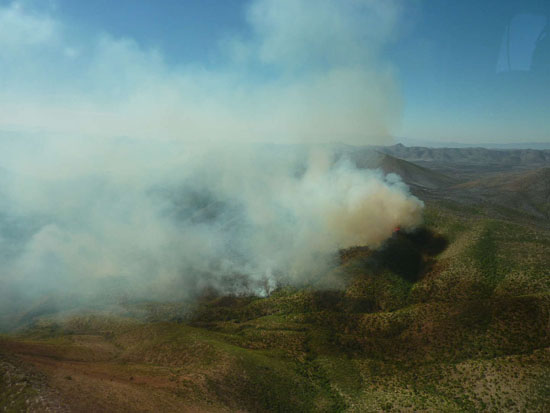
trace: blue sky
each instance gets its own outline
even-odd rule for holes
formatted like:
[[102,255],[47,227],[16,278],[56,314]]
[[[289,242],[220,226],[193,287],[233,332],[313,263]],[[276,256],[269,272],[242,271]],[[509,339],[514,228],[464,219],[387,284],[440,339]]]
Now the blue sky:
[[229,33],[237,33],[246,32],[245,9],[247,2],[242,0],[214,0],[192,1],[165,0],[160,2],[123,0],[115,2],[104,0],[77,2],[69,0],[57,1],[57,11],[64,21],[70,21],[88,31],[93,32],[99,29],[110,33],[115,36],[132,37],[141,44],[150,47],[157,47],[163,50],[167,59],[173,63],[195,61],[206,63],[218,52],[218,41]]
[[[550,129],[548,97],[550,93],[550,38],[546,37],[545,46],[539,41],[538,60],[532,63],[535,44],[549,18],[550,1],[509,1],[438,1],[422,3],[411,30],[393,48],[393,60],[398,67],[406,105],[404,116],[404,133],[420,138],[424,136],[434,140],[448,140],[474,142],[528,141],[550,141]],[[506,46],[508,27],[510,31],[509,53],[511,68],[507,67],[508,55]]]
[[[0,109],[0,129],[40,132],[127,135],[189,136],[193,139],[212,139],[222,132],[248,140],[341,141],[352,143],[378,143],[382,135],[406,136],[414,139],[473,143],[550,142],[550,59],[548,29],[550,1],[371,1],[243,0],[161,1],[53,0],[49,2],[0,0]],[[129,121],[136,124],[134,129],[127,127]]]

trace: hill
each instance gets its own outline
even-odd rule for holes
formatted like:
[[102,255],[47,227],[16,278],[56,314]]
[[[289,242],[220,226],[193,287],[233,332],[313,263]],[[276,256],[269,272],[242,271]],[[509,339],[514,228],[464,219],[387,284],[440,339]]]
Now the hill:
[[504,168],[511,166],[528,166],[546,164],[550,164],[550,150],[520,149],[489,149],[477,147],[463,148],[440,148],[418,147],[408,147],[398,143],[397,145],[385,147],[378,147],[378,150],[396,157],[414,162],[445,162],[461,164],[492,164]]
[[457,192],[463,191],[497,205],[505,206],[508,208],[523,211],[538,218],[546,219],[550,218],[550,168],[547,167],[538,169],[526,171],[505,173],[494,176],[485,177],[460,184],[450,188],[450,191]]
[[447,187],[455,183],[457,181],[443,174],[390,155],[375,151],[362,149],[354,151],[348,154],[348,155],[359,168],[381,169],[386,173],[393,173],[399,175],[404,182],[413,187],[432,189]]
[[[187,303],[121,303],[119,312],[70,312],[38,316],[27,326],[0,339],[0,352],[19,360],[19,380],[35,384],[34,374],[45,376],[44,387],[28,385],[29,391],[58,398],[50,401],[73,411],[331,411],[544,411],[550,404],[550,231],[508,220],[490,219],[482,207],[470,208],[448,201],[428,201],[424,228],[411,234],[397,233],[381,250],[373,251],[361,247],[342,252],[341,260],[327,276],[341,281],[342,288],[332,289],[280,287],[268,297],[207,293],[190,308]],[[1,407],[33,400],[27,392],[19,399],[12,393],[0,395]],[[8,357],[3,366],[15,365]]]
[[440,148],[418,147],[408,147],[401,144],[391,146],[375,147],[377,151],[417,164],[459,180],[465,181],[473,179],[485,174],[498,173],[514,171],[522,171],[550,166],[550,150],[518,149],[489,149],[476,147],[468,148]]
[[373,412],[378,411],[547,411],[550,403],[550,229],[547,223],[550,198],[550,170],[539,157],[522,156],[508,166],[499,164],[499,154],[472,151],[469,158],[438,164],[437,156],[421,165],[367,148],[345,148],[340,152],[361,168],[376,168],[399,175],[426,204],[424,227],[410,233],[398,231],[377,251],[360,246],[340,251],[331,270],[302,288],[280,285],[267,296],[207,290],[193,302],[144,302],[127,300],[85,307],[73,298],[50,297],[1,321],[12,330],[0,338],[0,407],[12,411],[215,411]]

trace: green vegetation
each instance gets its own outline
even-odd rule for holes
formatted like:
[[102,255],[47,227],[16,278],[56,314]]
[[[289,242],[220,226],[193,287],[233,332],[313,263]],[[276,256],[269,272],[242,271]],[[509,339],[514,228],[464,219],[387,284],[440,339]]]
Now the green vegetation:
[[[102,383],[118,383],[148,395],[149,400],[171,400],[167,410],[192,406],[201,410],[365,412],[372,411],[546,411],[550,405],[550,235],[546,229],[488,218],[482,209],[457,214],[458,206],[447,208],[447,204],[427,203],[426,228],[413,234],[397,234],[379,252],[360,248],[348,251],[330,277],[340,277],[345,288],[326,289],[285,287],[274,291],[269,297],[207,296],[192,307],[176,303],[125,304],[129,313],[143,316],[88,315],[43,317],[25,329],[0,341],[0,350],[16,354],[41,366],[41,359],[55,366],[45,372],[60,379],[52,382],[63,393],[101,377]],[[85,399],[115,409],[125,402],[123,394],[117,399]],[[0,406],[7,406],[6,395],[1,393]],[[70,403],[80,407],[85,401],[69,399]],[[142,407],[145,412],[155,407]]]

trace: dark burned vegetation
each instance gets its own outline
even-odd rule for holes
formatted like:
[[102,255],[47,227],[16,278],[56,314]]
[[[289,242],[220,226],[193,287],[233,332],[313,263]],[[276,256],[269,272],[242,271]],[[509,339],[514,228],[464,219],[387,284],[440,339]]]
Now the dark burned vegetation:
[[447,240],[443,235],[437,234],[425,227],[410,232],[398,231],[390,238],[382,248],[376,251],[371,255],[369,265],[376,269],[386,269],[402,277],[409,282],[417,282],[426,272],[434,262],[434,257],[444,251],[448,244]]

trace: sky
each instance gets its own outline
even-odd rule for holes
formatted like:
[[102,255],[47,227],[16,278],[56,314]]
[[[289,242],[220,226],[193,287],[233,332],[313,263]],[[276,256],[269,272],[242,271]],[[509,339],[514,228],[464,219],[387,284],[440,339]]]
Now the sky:
[[550,111],[548,103],[550,88],[550,38],[542,34],[548,27],[550,2],[544,1],[435,1],[422,3],[412,20],[413,27],[393,47],[391,59],[399,69],[403,98],[406,104],[403,116],[402,136],[435,141],[450,141],[471,143],[546,142],[550,141]]
[[247,141],[280,142],[341,142],[353,144],[391,143],[394,136],[428,141],[474,143],[550,142],[550,39],[547,34],[550,5],[548,1],[489,0],[485,1],[307,0],[144,1],[0,0],[0,128],[4,133],[94,135],[214,141],[224,134]]

